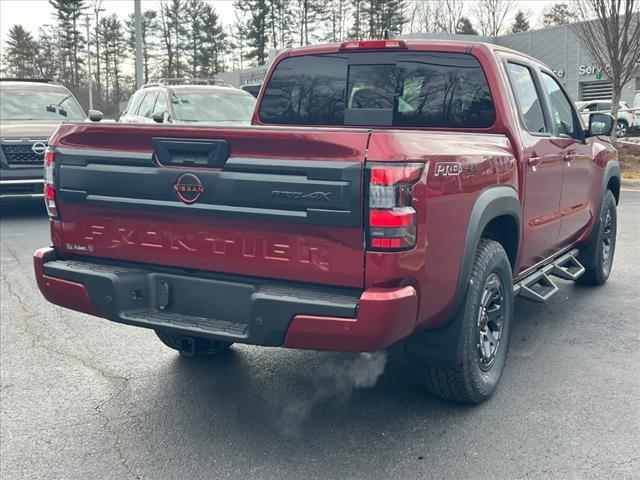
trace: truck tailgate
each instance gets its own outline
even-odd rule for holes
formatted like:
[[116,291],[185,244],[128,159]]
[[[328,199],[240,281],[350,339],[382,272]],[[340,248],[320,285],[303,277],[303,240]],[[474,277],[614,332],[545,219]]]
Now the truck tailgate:
[[61,248],[64,253],[193,269],[361,288],[363,284],[364,248],[362,221],[362,178],[368,132],[364,130],[311,129],[250,127],[235,128],[67,124],[60,127],[51,142],[55,149],[56,195],[61,222]]

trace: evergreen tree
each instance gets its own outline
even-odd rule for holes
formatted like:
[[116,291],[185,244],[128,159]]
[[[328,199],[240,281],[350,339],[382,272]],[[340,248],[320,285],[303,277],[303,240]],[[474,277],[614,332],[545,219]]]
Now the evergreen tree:
[[60,37],[60,44],[62,60],[62,78],[68,85],[76,87],[80,85],[81,69],[84,64],[84,60],[80,54],[84,50],[85,40],[80,31],[80,18],[85,7],[84,0],[49,0],[49,2],[54,9],[56,18],[58,22]]
[[[151,67],[151,62],[154,57],[153,52],[157,46],[155,39],[158,28],[157,12],[154,10],[144,10],[141,15],[141,37],[143,61],[143,74],[145,84],[149,81]],[[126,21],[126,29],[128,33],[128,48],[132,55],[135,56],[135,18],[131,13]]]
[[188,67],[193,78],[198,78],[199,62],[202,58],[201,50],[202,46],[210,32],[203,31],[203,21],[205,5],[204,0],[187,0],[185,7],[185,15],[186,25],[185,32],[187,39],[189,61],[188,62]]
[[224,71],[224,60],[223,56],[226,49],[226,35],[215,10],[210,4],[205,4],[202,14],[201,35],[201,44],[198,53],[198,62],[203,76],[210,77]]
[[244,67],[244,62],[246,53],[248,24],[247,13],[237,8],[234,10],[234,22],[231,28],[231,36],[230,47],[234,54],[233,67],[242,70]]
[[[386,32],[392,32],[399,35],[402,31],[406,20],[405,16],[406,4],[405,0],[363,0],[360,14],[361,18],[361,24],[358,28],[367,38],[383,38]],[[356,30],[356,24],[352,30]]]
[[366,30],[365,25],[365,16],[364,12],[365,8],[365,0],[352,0],[353,16],[353,21],[352,26],[349,32],[349,37],[352,39],[361,40],[365,35]]
[[246,27],[246,43],[249,48],[246,54],[246,58],[250,59],[257,65],[265,65],[267,58],[267,47],[269,44],[269,0],[237,0],[235,6],[248,14],[248,21]]
[[5,74],[9,76],[23,78],[31,78],[37,75],[37,45],[32,36],[22,25],[16,24],[10,28],[3,57],[3,62],[5,65]]
[[174,71],[173,75],[180,78],[184,73],[185,68],[182,56],[184,49],[183,45],[187,45],[185,38],[187,31],[185,27],[185,14],[186,0],[172,0],[163,6],[166,10],[166,15],[168,22],[169,31],[173,42],[174,64]]
[[326,22],[325,29],[326,31],[325,40],[329,42],[342,42],[347,36],[347,21],[351,12],[351,3],[347,0],[330,0],[327,4]]
[[59,58],[60,60],[59,49],[55,27],[50,26],[48,30],[40,26],[37,42],[37,65],[38,73],[41,78],[53,78],[55,79],[59,77],[60,67]]
[[100,20],[99,33],[99,40],[102,46],[101,52],[103,67],[103,84],[105,88],[106,99],[109,105],[105,110],[111,114],[118,113],[122,92],[122,87],[121,83],[122,73],[121,69],[125,55],[126,49],[126,44],[123,24],[119,19],[115,13]]
[[549,27],[565,25],[576,21],[575,13],[571,10],[568,4],[564,3],[557,3],[545,8],[543,14],[543,23],[544,27]]
[[323,20],[322,16],[324,11],[324,4],[323,0],[295,0],[295,17],[298,19],[297,26],[298,45],[308,45],[319,37],[318,31]]
[[511,29],[512,33],[517,33],[529,31],[530,27],[529,22],[523,11],[519,10],[515,16],[514,22]]
[[461,17],[458,22],[456,29],[456,34],[469,35],[478,35],[478,32],[474,29],[472,24],[470,20],[466,17]]

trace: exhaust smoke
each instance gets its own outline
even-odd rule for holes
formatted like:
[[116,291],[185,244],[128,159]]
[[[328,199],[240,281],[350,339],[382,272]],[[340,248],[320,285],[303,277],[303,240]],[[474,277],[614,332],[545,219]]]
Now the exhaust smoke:
[[284,407],[280,424],[283,428],[286,435],[297,436],[300,431],[300,426],[316,405],[323,403],[331,403],[344,406],[350,399],[354,389],[369,388],[374,386],[384,371],[387,360],[387,352],[382,349],[373,353],[361,353],[351,360],[345,361],[332,360],[322,366],[313,382],[310,393],[302,397],[293,400]]

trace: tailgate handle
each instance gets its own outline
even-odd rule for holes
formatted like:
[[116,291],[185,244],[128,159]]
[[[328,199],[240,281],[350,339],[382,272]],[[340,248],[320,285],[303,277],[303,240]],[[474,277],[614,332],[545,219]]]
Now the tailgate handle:
[[175,138],[153,137],[152,141],[154,148],[156,157],[161,166],[199,167],[222,168],[229,157],[229,145],[226,139],[193,139]]

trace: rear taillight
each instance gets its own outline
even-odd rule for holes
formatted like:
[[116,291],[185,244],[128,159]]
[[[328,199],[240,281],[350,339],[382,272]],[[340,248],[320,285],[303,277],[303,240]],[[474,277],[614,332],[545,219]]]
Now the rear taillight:
[[44,198],[45,204],[48,214],[51,219],[58,219],[58,211],[56,202],[55,179],[55,153],[53,149],[49,147],[45,152],[44,161]]
[[368,164],[368,216],[367,247],[371,250],[407,250],[415,247],[416,241],[416,212],[412,205],[412,187],[419,179],[423,170],[423,164],[418,163],[386,164]]

